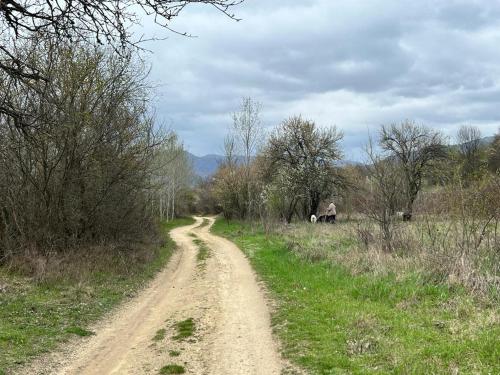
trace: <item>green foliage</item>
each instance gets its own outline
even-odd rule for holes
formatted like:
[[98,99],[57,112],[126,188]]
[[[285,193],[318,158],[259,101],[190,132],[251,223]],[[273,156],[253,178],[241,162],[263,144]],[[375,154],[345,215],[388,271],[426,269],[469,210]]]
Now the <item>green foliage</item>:
[[172,357],[176,357],[180,356],[181,352],[180,354],[180,351],[173,350],[169,350],[169,355]]
[[352,274],[344,267],[323,261],[307,261],[289,250],[286,239],[278,235],[267,235],[240,223],[218,220],[213,228],[214,232],[234,240],[246,254],[276,300],[278,307],[271,318],[274,328],[282,342],[282,349],[285,356],[312,374],[362,373],[385,374],[418,374],[422,373],[447,374],[451,372],[468,373],[500,373],[500,345],[498,338],[500,334],[498,305],[481,305],[466,294],[463,289],[427,283],[417,273],[398,278],[394,275]]
[[167,365],[161,368],[159,373],[163,375],[164,374],[183,374],[186,372],[185,371],[184,367],[179,365],[171,364],[172,365]]
[[207,259],[209,258],[210,254],[210,249],[205,242],[197,238],[192,241],[198,246],[197,261],[200,266],[204,265]]
[[177,322],[175,326],[177,330],[177,334],[173,337],[173,339],[178,340],[184,340],[184,339],[192,336],[194,332],[195,328],[195,324],[193,319],[191,318],[190,318],[183,321]]
[[166,329],[162,328],[157,331],[155,335],[152,339],[152,340],[157,342],[158,341],[162,341],[165,337],[166,333]]
[[83,337],[90,336],[95,334],[94,332],[84,329],[80,327],[72,326],[74,327],[69,327],[64,330],[68,333],[70,333]]
[[[176,218],[173,220],[167,221],[162,223],[162,227],[164,231],[168,232],[173,229],[177,227],[185,226],[190,225],[195,223],[195,222],[194,218],[190,217],[179,217],[181,218]],[[174,241],[168,236],[167,241],[171,244],[175,245]]]

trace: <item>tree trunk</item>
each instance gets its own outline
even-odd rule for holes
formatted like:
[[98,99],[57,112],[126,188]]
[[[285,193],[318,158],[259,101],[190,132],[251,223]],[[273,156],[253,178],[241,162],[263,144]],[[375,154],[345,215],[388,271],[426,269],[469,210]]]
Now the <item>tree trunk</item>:
[[172,216],[171,216],[173,220],[175,217],[175,186],[176,185],[172,184]]
[[287,224],[290,224],[292,219],[296,208],[297,202],[296,200],[295,200],[291,202],[285,215],[285,219]]
[[413,210],[413,206],[414,202],[416,199],[416,194],[412,194],[409,198],[405,212],[403,214],[403,221],[410,221],[412,220]]
[[320,204],[320,194],[317,192],[311,192],[310,195],[310,208],[309,215],[306,219],[308,222],[312,215],[316,215],[317,212]]

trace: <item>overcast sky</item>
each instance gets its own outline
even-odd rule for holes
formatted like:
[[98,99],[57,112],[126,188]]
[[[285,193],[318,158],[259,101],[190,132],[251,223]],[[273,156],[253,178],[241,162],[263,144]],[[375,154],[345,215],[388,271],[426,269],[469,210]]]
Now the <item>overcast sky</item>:
[[152,66],[152,81],[158,85],[155,106],[158,119],[167,124],[179,134],[188,150],[197,155],[222,152],[222,141],[231,122],[231,113],[237,110],[243,96],[249,96],[262,103],[262,122],[270,129],[291,115],[301,115],[325,127],[335,125],[344,131],[344,151],[347,159],[361,159],[361,148],[366,142],[368,132],[375,133],[380,124],[399,122],[408,118],[443,131],[452,137],[461,124],[478,125],[485,137],[494,134],[500,125],[500,0],[469,1],[311,0],[249,0],[233,10],[242,21],[236,22],[205,6],[192,6],[172,24],[175,29],[195,34],[198,38],[188,38],[166,33],[145,22],[142,30],[146,36],[168,36],[167,40],[151,42],[146,46],[154,52],[147,57]]

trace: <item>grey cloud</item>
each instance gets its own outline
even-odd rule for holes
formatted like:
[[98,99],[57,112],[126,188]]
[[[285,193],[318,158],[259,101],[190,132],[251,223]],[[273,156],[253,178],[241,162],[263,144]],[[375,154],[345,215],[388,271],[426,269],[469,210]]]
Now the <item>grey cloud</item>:
[[[449,132],[464,122],[480,125],[488,132],[494,132],[500,119],[496,109],[500,95],[500,51],[497,47],[500,41],[500,4],[489,0],[465,1],[349,1],[313,0],[301,1],[249,0],[235,11],[243,20],[236,23],[205,8],[191,8],[172,25],[177,29],[197,34],[198,38],[187,38],[173,35],[165,41],[158,41],[147,45],[154,53],[151,57],[153,82],[162,82],[156,104],[158,117],[173,125],[194,153],[220,152],[223,137],[230,122],[230,113],[236,110],[242,96],[251,96],[263,103],[263,121],[270,127],[292,114],[301,113],[324,126],[336,124],[346,132],[345,146],[348,152],[357,152],[366,139],[366,133],[379,124],[413,118]],[[147,24],[145,33],[162,34],[159,30]]]

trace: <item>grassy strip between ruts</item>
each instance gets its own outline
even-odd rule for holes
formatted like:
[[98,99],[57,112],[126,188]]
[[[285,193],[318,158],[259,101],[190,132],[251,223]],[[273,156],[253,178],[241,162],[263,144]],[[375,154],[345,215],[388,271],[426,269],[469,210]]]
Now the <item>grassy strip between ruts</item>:
[[190,318],[183,321],[177,322],[175,325],[177,332],[177,334],[172,338],[175,340],[183,340],[189,337],[193,336],[193,335],[195,328],[195,324],[193,318]]
[[175,242],[166,234],[173,228],[194,223],[193,218],[181,218],[163,224],[165,243],[154,255],[151,261],[124,273],[106,272],[91,273],[84,283],[74,280],[69,276],[62,280],[33,283],[29,279],[7,273],[0,268],[0,280],[8,283],[9,289],[0,295],[0,375],[6,373],[17,365],[25,363],[32,357],[51,350],[74,335],[85,336],[93,333],[85,328],[127,297],[133,295],[165,265],[175,248]]
[[207,218],[203,218],[202,224],[197,228],[202,228],[208,226],[210,224],[210,220]]
[[459,374],[500,374],[500,328],[498,322],[498,306],[478,303],[470,298],[463,290],[450,288],[444,285],[425,283],[416,275],[401,279],[392,276],[352,275],[343,266],[302,260],[287,249],[285,238],[278,235],[267,235],[242,223],[228,222],[219,219],[212,228],[213,232],[233,240],[247,256],[277,302],[277,307],[272,318],[274,330],[281,340],[284,356],[313,374]]
[[197,257],[198,265],[202,267],[204,266],[206,261],[210,256],[210,250],[208,246],[205,242],[198,238],[196,238],[192,241],[197,245],[198,249]]

